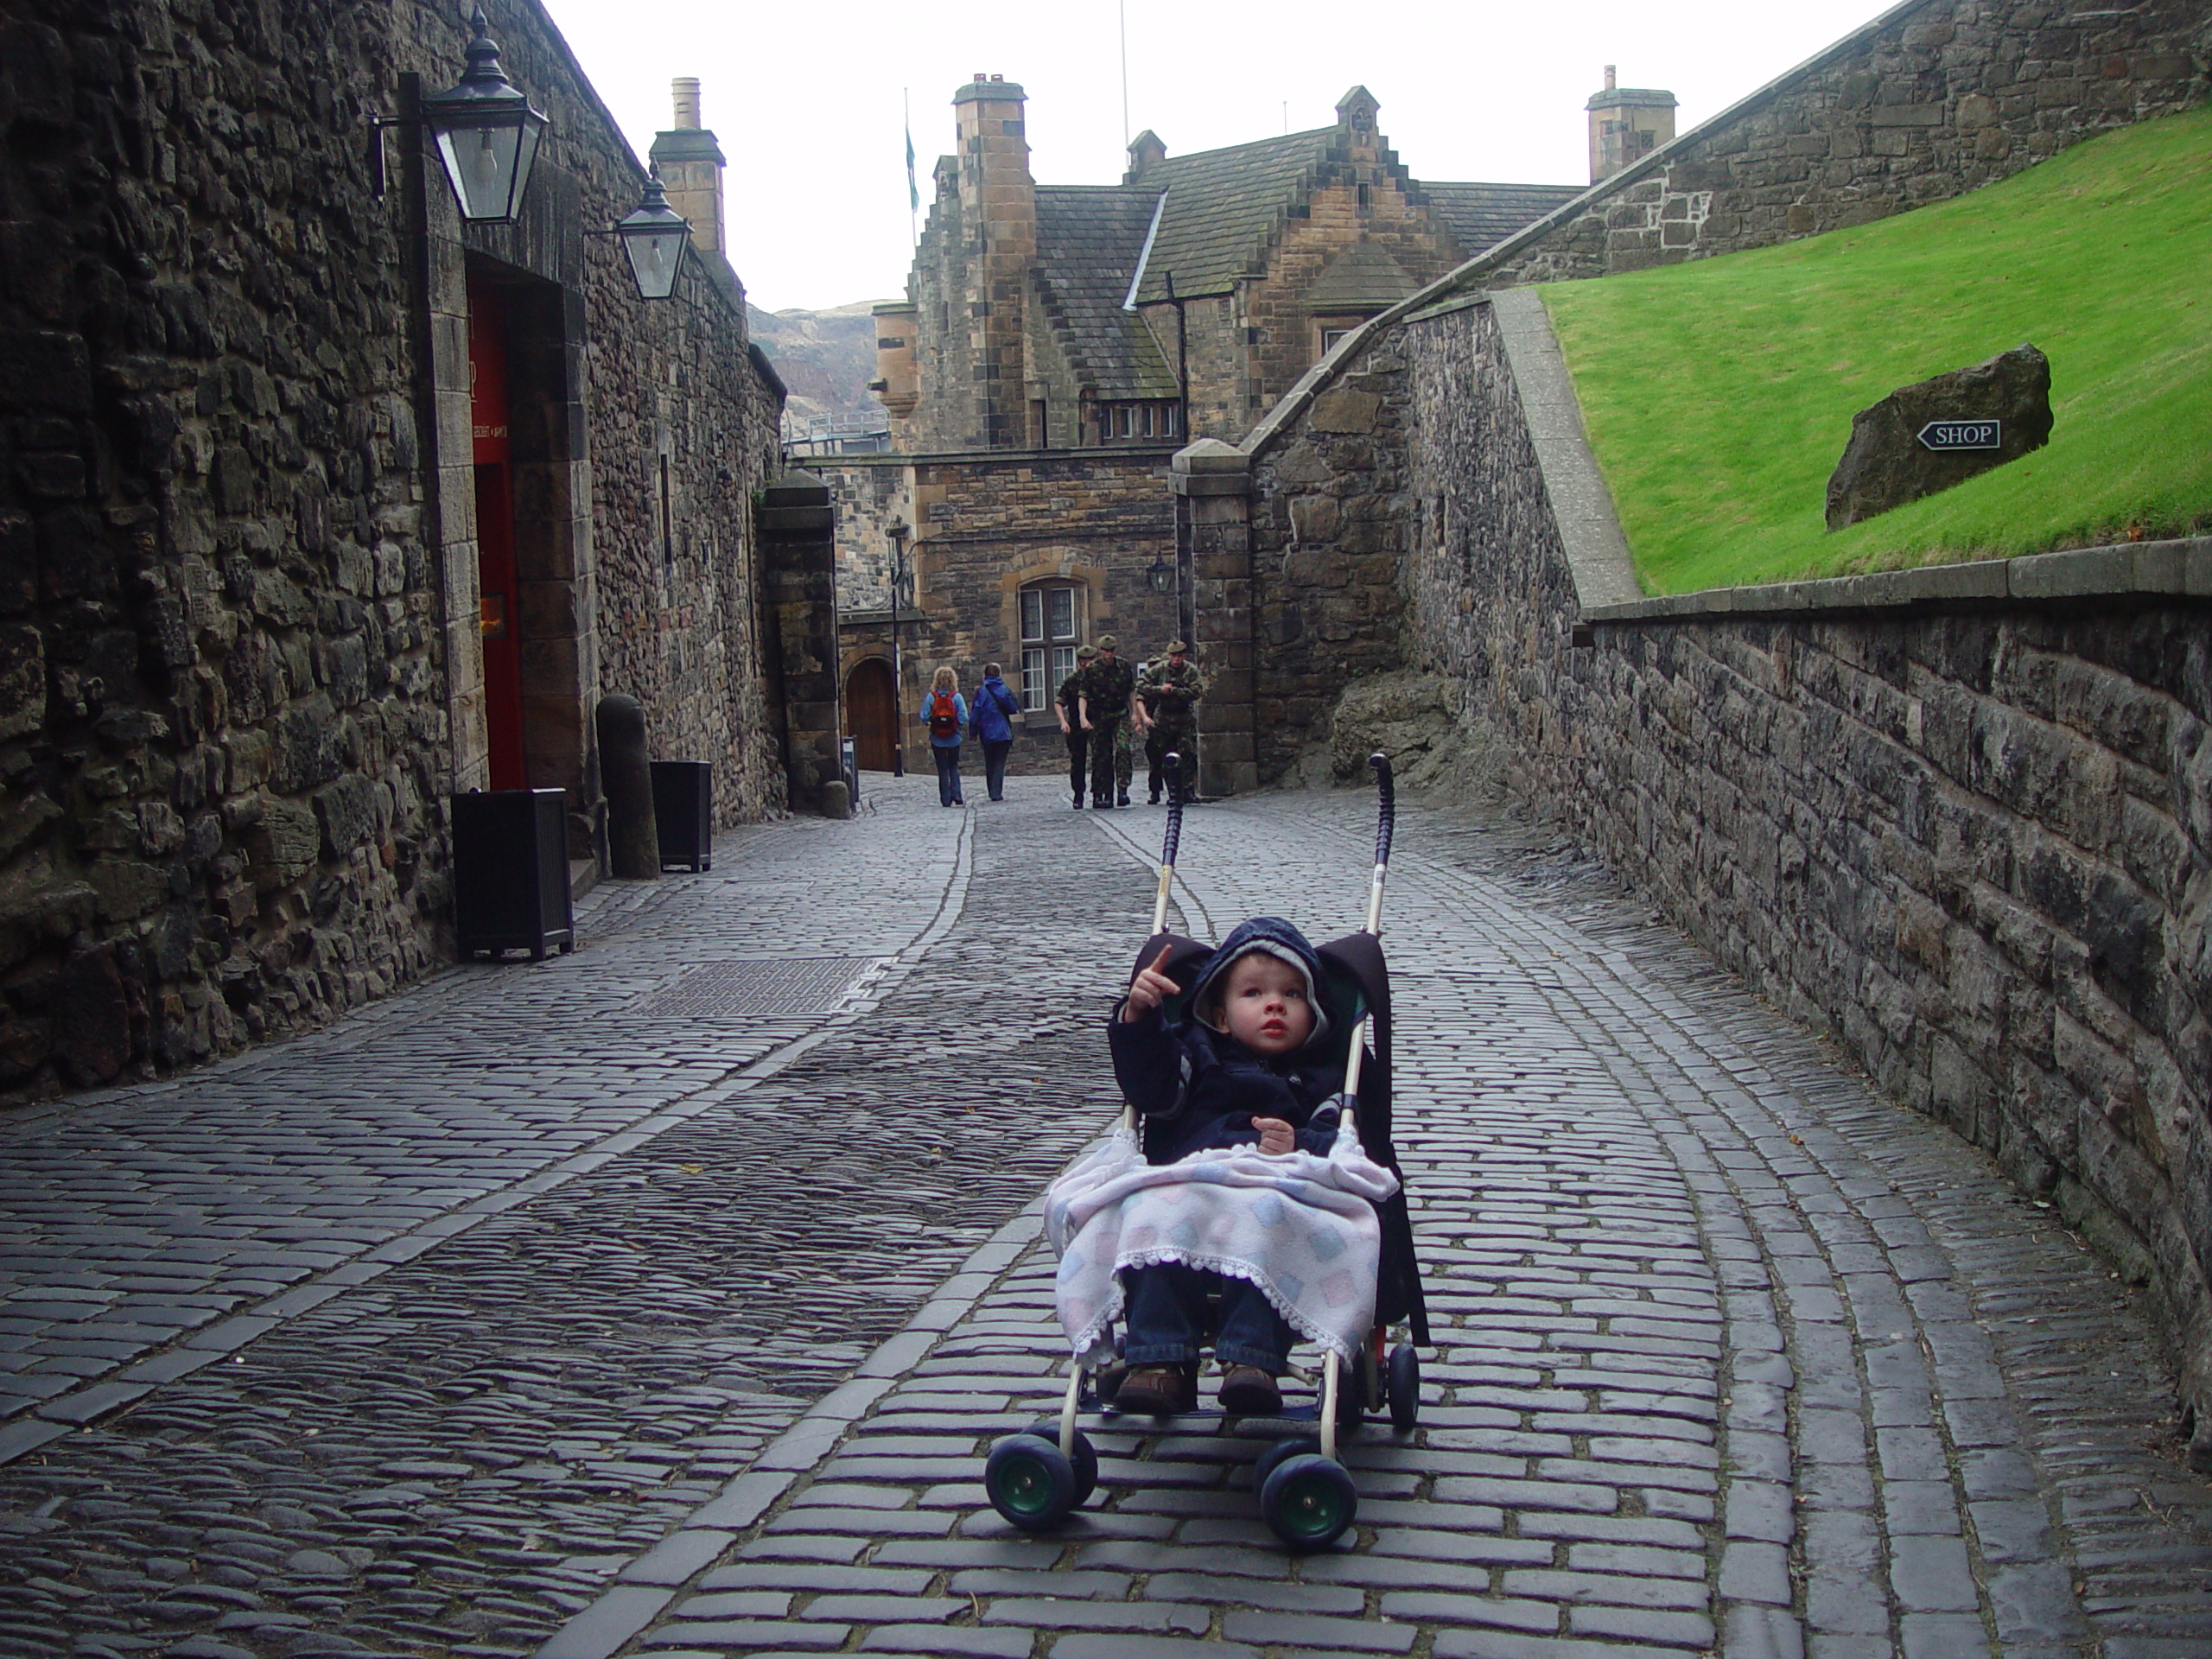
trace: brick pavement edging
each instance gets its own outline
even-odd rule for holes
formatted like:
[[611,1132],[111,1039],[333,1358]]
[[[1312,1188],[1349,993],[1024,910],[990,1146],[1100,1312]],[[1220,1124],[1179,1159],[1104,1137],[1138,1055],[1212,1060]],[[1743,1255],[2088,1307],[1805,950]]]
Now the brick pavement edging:
[[[929,919],[867,980],[861,992],[806,1032],[733,1069],[718,1081],[652,1109],[578,1151],[391,1236],[348,1260],[172,1339],[137,1360],[118,1359],[110,1370],[46,1399],[14,1421],[0,1424],[0,1467],[37,1452],[59,1438],[136,1404],[159,1386],[230,1357],[289,1320],[381,1276],[486,1221],[565,1185],[784,1071],[825,1042],[863,1022],[958,921],[974,867],[974,819],[963,816],[956,828],[950,869]],[[195,1072],[162,1080],[142,1090],[111,1090],[40,1106],[10,1120],[12,1127],[105,1107],[135,1096],[206,1086],[210,1078],[282,1065],[288,1058],[343,1049],[454,1011],[456,987],[484,982],[457,969],[407,995],[366,1007],[359,1015],[278,1046],[248,1051]],[[672,883],[627,896],[626,920],[676,901]]]
[[615,1586],[559,1630],[539,1649],[536,1659],[608,1659],[658,1617],[674,1599],[677,1589],[766,1519],[805,1481],[840,1439],[935,1345],[944,1333],[968,1316],[1042,1233],[1042,1194],[966,1259],[899,1332],[885,1341],[857,1368],[852,1379],[823,1398],[761,1452],[756,1459],[658,1544],[620,1572]]

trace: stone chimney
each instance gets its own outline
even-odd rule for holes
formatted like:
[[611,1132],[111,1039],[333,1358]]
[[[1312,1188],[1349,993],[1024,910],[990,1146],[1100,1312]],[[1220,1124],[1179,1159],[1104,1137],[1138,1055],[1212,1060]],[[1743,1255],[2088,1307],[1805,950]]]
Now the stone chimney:
[[1137,136],[1128,146],[1128,164],[1123,184],[1139,183],[1147,170],[1165,161],[1167,153],[1165,144],[1152,130],[1147,129]]
[[1615,65],[1605,65],[1604,89],[1587,101],[1590,175],[1592,184],[1619,171],[1675,137],[1676,99],[1669,91],[1617,87]]
[[722,172],[727,162],[712,131],[701,127],[700,81],[695,78],[677,78],[673,82],[674,129],[658,132],[649,155],[664,184],[671,208],[691,223],[694,245],[702,251],[728,254],[725,244]]
[[1351,160],[1371,163],[1380,160],[1381,143],[1377,124],[1379,100],[1363,85],[1357,85],[1348,90],[1336,106],[1338,125],[1347,136]]
[[954,94],[958,146],[959,189],[963,223],[972,236],[967,299],[982,431],[974,435],[985,447],[1014,447],[1026,441],[1027,416],[1025,302],[1029,275],[1037,255],[1037,207],[1025,126],[1025,95],[1020,85],[980,73]]

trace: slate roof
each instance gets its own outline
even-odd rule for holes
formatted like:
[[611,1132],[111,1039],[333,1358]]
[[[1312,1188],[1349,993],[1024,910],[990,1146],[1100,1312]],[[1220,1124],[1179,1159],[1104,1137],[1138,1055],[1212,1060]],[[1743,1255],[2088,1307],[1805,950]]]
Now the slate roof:
[[1078,384],[1092,387],[1102,399],[1172,398],[1177,395],[1176,378],[1141,317],[1122,308],[1160,194],[1157,185],[1077,187],[1040,186],[1036,190],[1038,253],[1033,278],[1053,335]]
[[1333,125],[1214,150],[1170,157],[1146,169],[1141,188],[1167,187],[1168,200],[1139,296],[1145,302],[1167,299],[1166,276],[1172,272],[1177,296],[1190,296],[1230,293],[1237,279],[1255,274],[1268,242],[1291,207],[1299,203],[1345,135]]
[[1435,218],[1442,221],[1459,243],[1463,258],[1471,258],[1584,192],[1587,187],[1491,183],[1421,181],[1418,189]]

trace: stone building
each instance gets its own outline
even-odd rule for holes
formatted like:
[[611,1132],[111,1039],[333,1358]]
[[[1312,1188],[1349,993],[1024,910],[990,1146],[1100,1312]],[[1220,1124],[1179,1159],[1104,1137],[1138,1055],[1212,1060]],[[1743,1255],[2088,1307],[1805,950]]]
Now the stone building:
[[1019,760],[1049,766],[1060,752],[1050,699],[1082,639],[1114,631],[1141,652],[1191,635],[1212,680],[1201,724],[1222,736],[1206,749],[1210,791],[1249,786],[1249,666],[1239,647],[1209,655],[1209,633],[1227,613],[1200,598],[1198,539],[1167,492],[1173,454],[1192,436],[1236,437],[1348,331],[1578,193],[1573,186],[1417,182],[1389,147],[1365,87],[1346,92],[1333,125],[1178,158],[1149,130],[1133,142],[1122,182],[1103,186],[1040,185],[1030,174],[1022,87],[981,75],[953,96],[958,150],[937,162],[935,196],[904,301],[878,306],[879,392],[892,416],[893,454],[826,463],[841,496],[840,558],[848,703],[866,764],[883,762],[911,720],[926,668],[950,660],[970,684],[984,662],[1000,660],[1029,705]]
[[[450,5],[301,0],[279,12],[184,0],[22,0],[0,21],[0,1098],[148,1074],[327,1019],[448,957],[453,891],[447,800],[453,792],[527,785],[565,791],[574,880],[594,879],[606,844],[592,710],[612,691],[643,701],[656,755],[713,761],[723,823],[779,808],[790,787],[779,619],[768,618],[751,499],[775,472],[780,387],[747,339],[741,290],[718,249],[701,240],[667,302],[642,302],[607,228],[639,206],[645,175],[537,0],[493,0],[491,24],[505,73],[550,119],[518,219],[465,226],[416,116],[423,93],[454,82],[471,39]],[[374,116],[390,177],[381,192],[366,142]]]

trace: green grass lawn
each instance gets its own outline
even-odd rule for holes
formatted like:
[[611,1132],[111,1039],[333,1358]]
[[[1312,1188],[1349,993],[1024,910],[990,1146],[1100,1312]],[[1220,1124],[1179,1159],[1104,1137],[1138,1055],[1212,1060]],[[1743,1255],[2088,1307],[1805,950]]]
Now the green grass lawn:
[[[1541,289],[1647,593],[1664,593],[2009,555],[2212,530],[2212,110],[2200,110],[2095,138],[1983,191],[1877,223],[1749,253]],[[2026,340],[2050,358],[2055,428],[2048,447],[1948,491],[1831,534],[1823,522],[1826,483],[1847,442],[1853,414],[1899,386],[1983,359]]]

